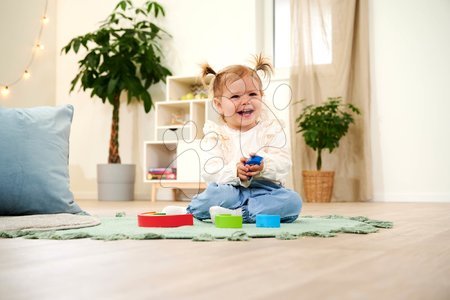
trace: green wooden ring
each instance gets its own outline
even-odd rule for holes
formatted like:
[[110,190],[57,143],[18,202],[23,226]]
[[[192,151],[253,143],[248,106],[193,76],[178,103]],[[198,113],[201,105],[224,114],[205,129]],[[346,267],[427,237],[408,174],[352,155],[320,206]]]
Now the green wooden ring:
[[220,214],[215,216],[215,224],[217,228],[242,228],[243,219],[242,216],[238,216],[227,214]]

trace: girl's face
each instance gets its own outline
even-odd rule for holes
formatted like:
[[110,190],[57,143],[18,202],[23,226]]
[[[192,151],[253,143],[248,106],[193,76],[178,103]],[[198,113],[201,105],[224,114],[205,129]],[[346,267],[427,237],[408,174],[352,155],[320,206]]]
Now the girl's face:
[[262,102],[262,96],[259,85],[257,80],[251,76],[247,75],[234,81],[230,80],[223,88],[222,95],[214,98],[214,101],[219,112],[224,118],[228,126],[236,130],[246,131],[252,128],[256,125],[261,113]]

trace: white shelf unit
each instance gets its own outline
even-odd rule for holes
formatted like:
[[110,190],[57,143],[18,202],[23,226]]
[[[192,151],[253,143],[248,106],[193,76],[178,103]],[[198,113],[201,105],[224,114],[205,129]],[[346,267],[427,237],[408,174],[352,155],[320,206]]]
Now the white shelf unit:
[[[201,84],[200,77],[169,76],[166,81],[167,85],[166,101],[155,102],[155,124],[154,141],[144,141],[144,182],[152,184],[152,201],[156,200],[156,191],[161,188],[181,189],[185,188],[198,189],[203,189],[207,186],[200,176],[203,164],[202,153],[199,146],[201,138],[203,138],[203,127],[207,119],[218,121],[218,116],[210,99],[202,99],[180,100],[182,96],[192,91],[192,86]],[[177,178],[172,180],[151,179],[147,178],[149,168],[177,168]],[[176,191],[173,196],[176,198]]]
[[[173,100],[181,100],[182,96],[191,91],[191,87],[194,85],[202,85],[201,78],[196,76],[168,76],[166,82],[166,100],[170,101]],[[210,78],[207,77],[206,84],[209,84]]]
[[155,138],[157,141],[186,140],[191,141],[195,139],[200,139],[203,137],[203,133],[202,129],[206,119],[208,118],[208,106],[212,103],[207,99],[202,99],[198,100],[173,100],[155,103],[155,114],[156,118],[155,131]]

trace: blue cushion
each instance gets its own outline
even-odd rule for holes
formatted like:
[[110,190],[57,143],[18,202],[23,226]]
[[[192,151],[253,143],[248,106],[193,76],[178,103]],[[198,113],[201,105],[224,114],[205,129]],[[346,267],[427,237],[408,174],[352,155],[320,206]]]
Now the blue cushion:
[[64,213],[82,213],[80,207],[75,203],[69,184],[68,160],[69,156],[69,136],[74,108],[70,105],[56,107],[41,107],[17,109],[13,108],[0,108],[0,215],[18,215]]

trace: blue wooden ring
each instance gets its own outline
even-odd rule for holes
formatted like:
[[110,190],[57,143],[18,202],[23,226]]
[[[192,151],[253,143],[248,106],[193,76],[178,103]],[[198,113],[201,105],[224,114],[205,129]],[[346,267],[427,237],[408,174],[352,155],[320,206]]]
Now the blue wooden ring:
[[275,228],[279,228],[280,226],[280,216],[278,215],[269,215],[261,214],[256,216],[256,227]]

